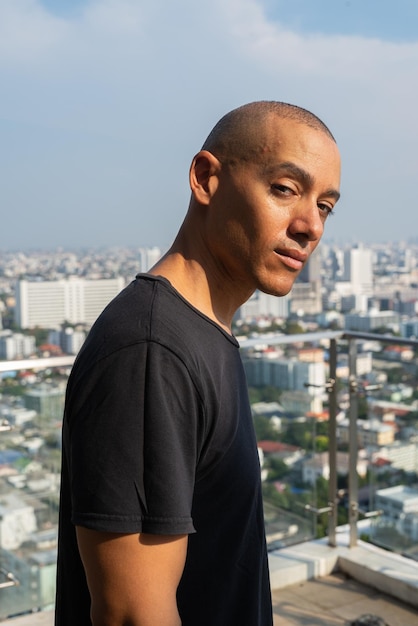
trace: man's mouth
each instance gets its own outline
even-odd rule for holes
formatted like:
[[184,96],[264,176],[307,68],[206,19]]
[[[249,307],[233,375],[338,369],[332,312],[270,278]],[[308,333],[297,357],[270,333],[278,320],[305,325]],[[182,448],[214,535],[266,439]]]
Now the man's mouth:
[[296,270],[301,270],[308,257],[308,253],[297,250],[292,249],[286,250],[279,250],[275,250],[276,254],[281,258],[282,263],[286,265],[290,268]]

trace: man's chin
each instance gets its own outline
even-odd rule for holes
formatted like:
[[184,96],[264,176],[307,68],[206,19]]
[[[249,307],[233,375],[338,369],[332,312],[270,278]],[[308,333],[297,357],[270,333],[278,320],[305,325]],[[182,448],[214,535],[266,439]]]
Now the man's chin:
[[264,287],[260,287],[260,290],[265,293],[272,296],[281,297],[285,296],[290,293],[291,290],[293,286],[293,283],[290,284],[273,286],[269,285]]

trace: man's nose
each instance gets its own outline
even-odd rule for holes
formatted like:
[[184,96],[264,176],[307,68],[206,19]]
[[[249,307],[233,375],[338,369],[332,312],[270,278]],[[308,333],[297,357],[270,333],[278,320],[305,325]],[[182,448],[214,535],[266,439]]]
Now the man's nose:
[[292,235],[302,235],[310,241],[316,241],[320,239],[323,233],[326,216],[323,215],[315,200],[311,198],[307,198],[306,200],[301,201],[299,206],[295,210],[289,229]]

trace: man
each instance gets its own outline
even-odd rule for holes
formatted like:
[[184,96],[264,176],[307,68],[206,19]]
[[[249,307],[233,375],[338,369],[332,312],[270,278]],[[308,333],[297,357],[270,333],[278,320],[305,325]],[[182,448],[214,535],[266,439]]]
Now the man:
[[138,626],[272,626],[272,613],[262,506],[259,463],[239,347],[231,331],[232,316],[256,289],[279,296],[287,294],[321,237],[327,219],[339,197],[340,161],[335,139],[319,119],[303,109],[278,102],[254,102],[230,112],[216,125],[190,167],[191,199],[187,215],[169,252],[146,274],[140,275],[101,313],[75,363],[68,384],[63,430],[63,454],[57,592],[56,625]]

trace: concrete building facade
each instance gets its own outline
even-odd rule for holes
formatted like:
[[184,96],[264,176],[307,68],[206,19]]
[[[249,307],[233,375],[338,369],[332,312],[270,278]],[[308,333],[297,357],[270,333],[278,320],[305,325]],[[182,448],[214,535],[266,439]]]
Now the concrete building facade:
[[18,280],[16,288],[16,308],[15,317],[17,325],[22,328],[56,328],[67,322],[73,324],[92,324],[103,309],[125,286],[125,281],[121,277],[110,279],[90,280],[74,277],[53,281],[38,281]]

